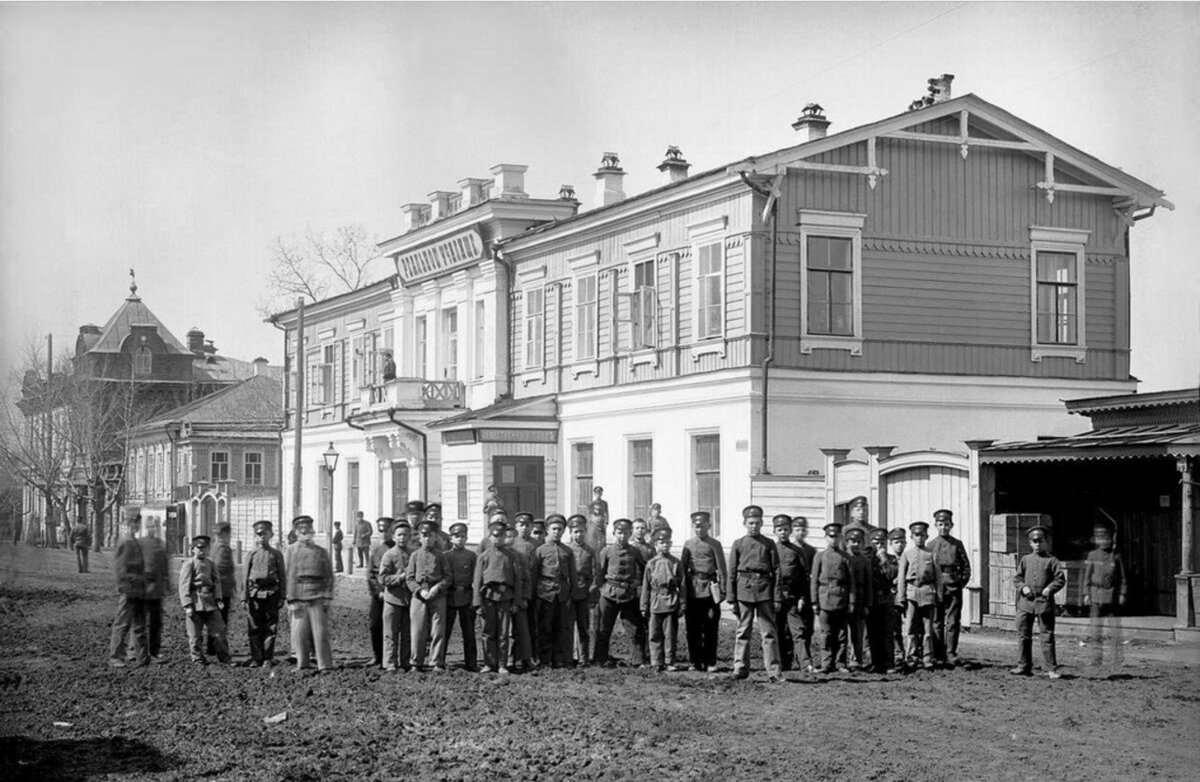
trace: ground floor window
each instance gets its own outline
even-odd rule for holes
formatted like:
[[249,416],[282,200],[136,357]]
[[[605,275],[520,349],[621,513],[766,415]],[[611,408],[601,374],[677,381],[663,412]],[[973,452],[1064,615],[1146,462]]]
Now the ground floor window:
[[468,475],[457,475],[457,518],[466,520],[469,516],[468,485]]
[[594,475],[593,469],[593,444],[589,442],[573,443],[572,450],[573,502],[577,513],[586,515],[591,501]]
[[653,440],[630,440],[629,448],[630,480],[630,517],[648,519],[650,514],[649,510],[653,500]]
[[712,535],[717,536],[721,534],[720,519],[720,439],[718,434],[695,435],[692,439],[692,461],[693,467],[692,508],[696,511],[708,511],[712,518]]

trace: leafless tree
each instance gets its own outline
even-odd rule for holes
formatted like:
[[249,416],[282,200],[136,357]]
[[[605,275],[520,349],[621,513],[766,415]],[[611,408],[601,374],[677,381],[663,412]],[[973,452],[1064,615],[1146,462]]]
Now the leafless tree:
[[259,312],[265,316],[290,308],[298,296],[316,302],[331,295],[356,290],[378,279],[384,267],[377,254],[375,241],[368,236],[365,228],[356,224],[337,227],[329,237],[323,232],[309,232],[301,239],[276,236],[271,248],[272,256],[267,277],[267,299],[259,303]]

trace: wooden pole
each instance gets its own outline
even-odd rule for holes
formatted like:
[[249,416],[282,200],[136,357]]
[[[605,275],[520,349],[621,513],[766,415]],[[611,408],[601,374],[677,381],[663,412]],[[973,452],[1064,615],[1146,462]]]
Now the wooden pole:
[[295,345],[296,379],[294,418],[295,420],[294,445],[292,517],[301,515],[302,468],[302,433],[305,403],[304,325],[304,300],[302,296],[297,303],[298,315]]
[[1181,574],[1186,575],[1196,572],[1193,550],[1194,540],[1193,485],[1193,474],[1191,458],[1187,456],[1177,458],[1177,467],[1181,475],[1181,519],[1182,535]]

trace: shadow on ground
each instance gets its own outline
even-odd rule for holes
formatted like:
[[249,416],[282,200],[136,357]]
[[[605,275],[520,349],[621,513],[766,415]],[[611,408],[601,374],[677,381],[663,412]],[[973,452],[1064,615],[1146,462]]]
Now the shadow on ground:
[[40,740],[22,736],[0,737],[0,777],[10,782],[18,780],[81,780],[113,774],[147,773],[167,771],[180,765],[176,759],[141,741],[123,737],[101,738]]

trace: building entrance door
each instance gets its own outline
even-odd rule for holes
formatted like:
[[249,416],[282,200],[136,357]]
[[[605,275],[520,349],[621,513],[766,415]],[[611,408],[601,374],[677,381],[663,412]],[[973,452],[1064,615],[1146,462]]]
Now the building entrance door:
[[409,497],[409,478],[408,465],[404,463],[394,463],[390,465],[391,477],[391,514],[393,518],[400,518],[404,516]]
[[535,518],[544,518],[545,486],[543,457],[494,457],[493,462],[493,479],[499,499],[511,517],[518,512],[527,512],[533,514]]

